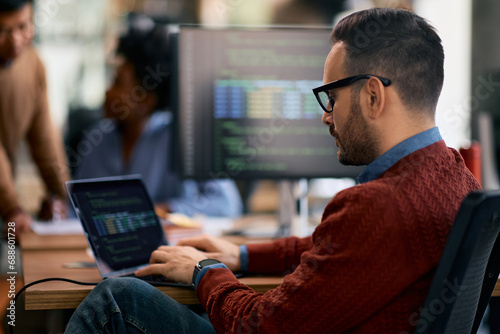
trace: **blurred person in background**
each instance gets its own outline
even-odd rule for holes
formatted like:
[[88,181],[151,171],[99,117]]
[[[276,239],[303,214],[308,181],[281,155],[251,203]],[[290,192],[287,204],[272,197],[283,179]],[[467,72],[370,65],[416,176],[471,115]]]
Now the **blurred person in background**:
[[25,139],[27,143],[33,159],[38,168],[47,192],[40,211],[39,218],[43,220],[52,218],[52,210],[53,204],[58,203],[58,208],[63,209],[59,201],[67,198],[64,183],[69,177],[67,162],[65,158],[62,141],[52,125],[48,102],[45,70],[44,66],[31,43],[34,35],[33,10],[33,0],[0,0],[0,163],[0,215],[3,222],[16,222],[16,233],[26,231],[31,223],[31,216],[23,210],[15,185],[15,176],[16,154],[20,144]]
[[237,217],[242,213],[242,202],[238,189],[232,180],[214,180],[204,181],[182,180],[175,168],[175,139],[173,135],[175,130],[174,113],[169,110],[170,80],[171,63],[167,32],[163,26],[155,24],[151,19],[145,16],[137,15],[132,18],[127,33],[120,37],[116,53],[116,72],[114,81],[106,93],[104,106],[105,118],[86,131],[87,137],[94,138],[92,148],[86,156],[82,156],[75,168],[74,179],[115,176],[130,174],[140,174],[153,201],[158,209],[189,215],[202,214],[209,216]]

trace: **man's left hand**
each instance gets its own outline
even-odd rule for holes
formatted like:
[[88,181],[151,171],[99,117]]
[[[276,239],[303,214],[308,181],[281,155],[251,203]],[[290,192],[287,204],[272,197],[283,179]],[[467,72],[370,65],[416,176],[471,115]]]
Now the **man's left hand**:
[[189,246],[160,246],[157,250],[152,253],[149,266],[135,272],[135,276],[162,275],[170,280],[190,284],[191,282],[195,265],[200,261],[208,258],[207,254]]

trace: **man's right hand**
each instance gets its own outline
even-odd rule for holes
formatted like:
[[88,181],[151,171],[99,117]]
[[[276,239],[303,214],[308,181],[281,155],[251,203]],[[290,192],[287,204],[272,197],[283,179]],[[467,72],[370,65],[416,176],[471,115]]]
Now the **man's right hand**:
[[207,253],[207,258],[215,259],[225,264],[228,268],[234,272],[241,270],[240,254],[240,250],[239,246],[226,240],[214,237],[210,235],[205,234],[195,237],[182,239],[175,245],[182,246],[190,246]]

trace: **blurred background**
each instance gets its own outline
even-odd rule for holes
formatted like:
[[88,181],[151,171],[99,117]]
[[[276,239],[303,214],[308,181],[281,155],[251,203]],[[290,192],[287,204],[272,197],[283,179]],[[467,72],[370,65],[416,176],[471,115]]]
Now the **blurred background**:
[[[483,167],[484,184],[486,188],[498,187],[496,176],[499,156],[500,98],[500,22],[497,17],[500,12],[500,2],[493,0],[459,0],[455,1],[433,0],[226,0],[36,0],[35,4],[36,46],[47,68],[49,100],[52,116],[55,123],[65,136],[66,151],[70,151],[76,136],[72,131],[76,125],[83,127],[99,117],[105,91],[111,77],[110,64],[118,35],[126,26],[130,13],[143,13],[164,24],[238,25],[285,25],[332,26],[342,17],[353,11],[373,7],[407,8],[429,20],[442,38],[445,51],[445,81],[437,112],[437,121],[443,136],[448,145],[457,148],[468,147],[474,140],[491,143],[482,147],[487,163]],[[24,146],[20,156],[17,182],[20,194],[27,211],[35,211],[37,207],[29,208],[30,203],[39,203],[38,197],[42,196],[41,184]]]
[[[340,19],[351,12],[373,7],[407,8],[427,19],[437,30],[442,39],[445,53],[445,80],[437,112],[437,122],[443,137],[448,145],[457,149],[466,148],[476,142],[481,142],[483,187],[489,189],[499,188],[498,178],[500,162],[500,29],[500,1],[494,0],[247,0],[36,0],[34,13],[36,30],[34,43],[46,67],[51,115],[56,126],[64,135],[66,153],[71,151],[80,135],[79,131],[101,117],[104,94],[113,76],[112,69],[113,54],[119,34],[125,30],[131,13],[146,14],[158,22],[166,24],[235,25],[266,26],[270,25],[315,26],[333,26]],[[43,186],[36,168],[32,163],[26,146],[22,146],[19,151],[16,183],[27,212],[35,213],[43,193]],[[278,208],[278,191],[272,181],[262,181],[259,192],[267,196],[254,196],[248,206],[267,212]],[[332,196],[331,189],[351,186],[353,181],[332,180],[326,183],[310,184],[310,188],[328,200]],[[324,208],[324,203],[320,203],[317,208]]]

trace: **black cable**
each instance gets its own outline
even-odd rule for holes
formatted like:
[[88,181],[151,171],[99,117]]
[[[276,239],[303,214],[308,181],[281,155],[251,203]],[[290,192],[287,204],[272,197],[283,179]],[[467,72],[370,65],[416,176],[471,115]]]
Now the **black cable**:
[[[98,284],[99,282],[94,283],[86,282],[81,282],[70,279],[64,278],[47,278],[32,282],[22,287],[16,294],[14,298],[14,304],[15,304],[19,296],[28,288],[34,285],[50,281],[62,281],[80,285],[90,286],[94,286]],[[13,328],[14,326],[9,325],[9,334],[13,334]]]

